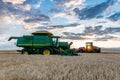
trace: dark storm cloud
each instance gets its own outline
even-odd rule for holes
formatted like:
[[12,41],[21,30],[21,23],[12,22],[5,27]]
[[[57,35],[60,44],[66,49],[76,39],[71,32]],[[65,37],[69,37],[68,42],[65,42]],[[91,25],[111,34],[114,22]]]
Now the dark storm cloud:
[[87,8],[89,7],[84,8],[81,10],[78,9],[80,8],[75,8],[74,11],[76,14],[76,16],[77,14],[80,19],[85,19],[98,18],[103,16],[99,15],[106,10],[109,6],[113,5],[116,1],[117,0],[107,0],[107,1],[93,7]]

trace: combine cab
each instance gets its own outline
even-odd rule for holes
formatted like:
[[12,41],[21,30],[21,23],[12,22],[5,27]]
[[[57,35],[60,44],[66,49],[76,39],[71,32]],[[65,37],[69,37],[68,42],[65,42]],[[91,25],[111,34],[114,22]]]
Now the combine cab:
[[93,46],[93,43],[91,42],[86,42],[86,48],[84,47],[77,48],[79,49],[77,51],[81,53],[100,53],[101,52],[101,48],[97,47],[98,46]]
[[23,54],[40,54],[47,55],[54,54],[69,55],[77,55],[76,52],[76,50],[74,49],[70,49],[71,44],[72,46],[72,41],[71,43],[65,42],[59,42],[59,38],[60,38],[59,36],[55,36],[51,33],[47,31],[38,31],[33,33],[31,34],[33,35],[24,35],[21,37],[11,37],[10,36],[9,41],[12,39],[17,39],[17,43],[16,46],[24,48],[21,50],[22,55]]

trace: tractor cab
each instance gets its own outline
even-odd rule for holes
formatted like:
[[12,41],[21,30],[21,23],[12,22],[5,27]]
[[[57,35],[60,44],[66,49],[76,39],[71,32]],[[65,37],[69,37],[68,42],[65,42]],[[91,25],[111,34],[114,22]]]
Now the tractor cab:
[[86,42],[86,52],[91,53],[89,52],[93,52],[93,43],[91,42]]

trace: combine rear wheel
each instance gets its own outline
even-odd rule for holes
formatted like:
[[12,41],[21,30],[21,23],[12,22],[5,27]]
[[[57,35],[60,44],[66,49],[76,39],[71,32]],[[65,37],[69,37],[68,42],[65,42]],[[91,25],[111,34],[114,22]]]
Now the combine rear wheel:
[[48,55],[53,54],[53,50],[52,49],[48,47],[45,47],[41,49],[41,53],[44,55]]
[[27,51],[22,51],[22,54],[25,55],[29,55],[29,52]]

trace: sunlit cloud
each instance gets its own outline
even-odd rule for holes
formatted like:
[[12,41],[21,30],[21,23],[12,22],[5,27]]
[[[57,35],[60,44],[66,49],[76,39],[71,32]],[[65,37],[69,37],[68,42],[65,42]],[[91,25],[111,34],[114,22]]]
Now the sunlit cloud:
[[15,5],[16,4],[23,4],[23,2],[27,1],[25,0],[2,0],[5,2],[9,2]]
[[83,0],[69,0],[69,1],[64,3],[65,6],[68,7],[74,7],[79,5],[83,3],[85,1]]
[[79,7],[80,9],[80,6],[83,8],[81,5],[82,4],[83,4],[85,0],[52,0],[50,1],[54,3],[56,7],[63,8],[63,10],[70,11],[72,11],[74,8]]
[[15,5],[14,7],[18,9],[20,9],[24,11],[30,11],[31,9],[31,5],[29,4],[25,4],[27,5],[22,6],[24,5]]

